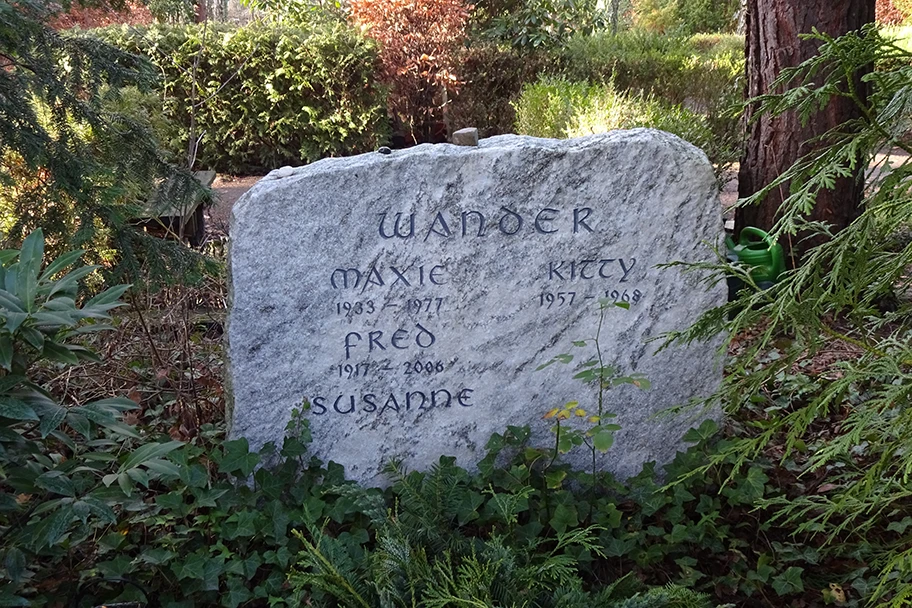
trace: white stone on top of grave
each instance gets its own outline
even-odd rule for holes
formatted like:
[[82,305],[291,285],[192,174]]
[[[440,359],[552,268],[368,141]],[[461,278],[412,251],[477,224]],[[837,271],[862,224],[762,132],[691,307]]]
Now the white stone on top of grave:
[[[598,457],[600,465],[624,477],[636,474],[646,461],[667,463],[681,446],[681,434],[700,419],[655,414],[714,392],[721,378],[720,341],[673,346],[654,355],[663,332],[684,329],[703,312],[726,301],[724,281],[709,289],[694,276],[657,265],[678,260],[692,262],[713,260],[723,237],[721,210],[712,168],[702,151],[672,135],[654,130],[636,129],[561,141],[509,135],[480,140],[479,146],[421,145],[410,149],[323,160],[298,169],[272,172],[233,207],[230,259],[229,371],[234,403],[230,416],[231,437],[247,437],[255,449],[270,440],[280,444],[292,410],[308,400],[315,455],[345,465],[347,477],[369,484],[384,484],[380,469],[390,458],[402,458],[407,468],[425,469],[446,454],[470,469],[483,455],[487,438],[511,425],[530,425],[538,445],[551,445],[546,411],[574,400],[591,414],[596,410],[596,389],[572,377],[595,351],[572,343],[593,338],[599,323],[599,299],[629,301],[629,309],[607,308],[600,336],[605,361],[624,374],[643,373],[653,385],[647,392],[625,384],[606,392],[605,409],[621,427],[611,451]],[[572,364],[535,369],[562,352],[576,356]],[[578,450],[574,463],[586,467],[588,453]]]

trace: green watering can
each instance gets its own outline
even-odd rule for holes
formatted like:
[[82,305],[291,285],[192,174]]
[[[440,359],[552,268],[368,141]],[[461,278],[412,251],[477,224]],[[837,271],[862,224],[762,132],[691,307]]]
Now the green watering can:
[[731,237],[726,238],[726,243],[728,250],[728,259],[733,262],[737,261],[752,267],[750,274],[759,287],[765,289],[772,286],[778,279],[785,269],[785,258],[782,246],[772,240],[769,234],[759,228],[751,227],[746,227],[740,232],[739,243],[736,245]]

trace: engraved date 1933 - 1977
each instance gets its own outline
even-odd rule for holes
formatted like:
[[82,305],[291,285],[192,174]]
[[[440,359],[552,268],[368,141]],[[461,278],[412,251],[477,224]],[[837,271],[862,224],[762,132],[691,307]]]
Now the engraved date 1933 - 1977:
[[372,299],[348,301],[338,301],[334,303],[334,311],[337,316],[342,316],[350,319],[357,316],[368,316],[376,314],[388,309],[402,310],[410,314],[428,314],[435,315],[440,313],[446,299],[442,297],[424,297],[422,298],[408,298],[402,301],[386,302],[376,301]]

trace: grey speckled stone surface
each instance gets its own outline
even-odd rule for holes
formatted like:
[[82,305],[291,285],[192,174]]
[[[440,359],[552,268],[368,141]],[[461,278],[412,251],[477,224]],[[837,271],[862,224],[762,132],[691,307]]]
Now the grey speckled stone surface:
[[[685,328],[702,312],[725,301],[724,283],[709,291],[677,269],[658,269],[658,263],[715,259],[711,247],[722,240],[722,218],[712,169],[702,152],[668,133],[639,129],[564,141],[508,136],[489,137],[473,148],[445,144],[321,161],[299,169],[282,168],[263,179],[233,208],[230,262],[232,298],[228,332],[233,406],[230,435],[248,437],[253,447],[281,439],[292,409],[308,399],[316,454],[345,465],[348,477],[372,484],[383,483],[378,471],[389,458],[400,457],[410,469],[426,468],[447,453],[469,468],[482,457],[489,435],[512,425],[531,425],[537,442],[551,442],[544,413],[573,399],[592,413],[595,409],[595,389],[571,377],[595,351],[572,344],[596,336],[599,297],[630,298],[630,310],[610,307],[600,336],[607,363],[648,376],[653,388],[646,392],[626,385],[608,391],[605,407],[622,427],[612,449],[598,461],[623,477],[637,473],[644,461],[670,461],[693,418],[653,417],[659,411],[711,393],[722,377],[716,344],[695,344],[654,353],[657,343],[646,342],[667,331]],[[535,369],[561,352],[575,354],[574,363]]]

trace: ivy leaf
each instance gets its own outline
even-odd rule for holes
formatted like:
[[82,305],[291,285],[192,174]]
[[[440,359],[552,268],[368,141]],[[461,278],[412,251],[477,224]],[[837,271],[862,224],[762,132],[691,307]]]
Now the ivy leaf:
[[770,584],[779,596],[803,592],[804,588],[802,580],[803,568],[792,566],[776,576]]
[[718,426],[715,421],[708,419],[703,421],[699,427],[690,429],[683,435],[683,441],[690,443],[694,443],[698,444],[706,441],[714,435],[715,435],[718,430]]
[[247,587],[243,579],[236,577],[230,577],[227,582],[228,592],[223,594],[221,604],[227,608],[236,608],[247,601],[252,598],[253,594]]
[[243,438],[235,440],[223,442],[222,446],[225,450],[219,466],[219,472],[224,473],[235,473],[242,477],[248,477],[259,462],[259,455],[255,453],[250,452],[248,442],[246,438]]
[[578,525],[578,517],[575,505],[570,505],[558,504],[554,510],[554,514],[549,521],[552,528],[559,534],[565,532],[568,528],[572,528]]
[[561,487],[563,481],[567,476],[567,471],[558,469],[549,471],[545,474],[546,484],[549,489],[556,489]]

